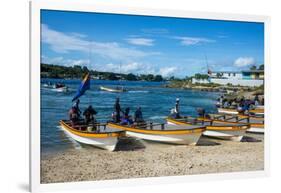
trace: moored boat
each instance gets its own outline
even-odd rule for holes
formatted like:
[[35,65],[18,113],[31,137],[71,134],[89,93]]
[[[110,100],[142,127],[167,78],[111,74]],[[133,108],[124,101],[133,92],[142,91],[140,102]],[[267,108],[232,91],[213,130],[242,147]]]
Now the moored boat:
[[196,125],[202,125],[206,127],[206,129],[203,133],[203,135],[210,137],[212,137],[222,139],[236,141],[241,141],[246,131],[249,127],[249,125],[247,124],[228,124],[214,123],[211,121],[206,121],[198,120],[194,118],[190,117],[186,117],[178,119],[177,119],[169,117],[166,119],[168,124],[175,125],[189,125],[187,126]]
[[67,86],[62,86],[64,87],[52,88],[53,91],[60,92],[68,92],[68,90],[69,90]]
[[104,91],[113,92],[126,92],[127,90],[122,87],[111,88],[109,87],[100,86],[100,89]]
[[[70,121],[62,120],[61,119],[60,124],[62,129],[65,133],[76,141],[80,142],[81,143],[95,146],[104,149],[111,151],[114,151],[117,143],[118,143],[118,138],[122,136],[125,136],[125,132],[111,127],[106,124],[102,124],[88,125],[78,124],[74,126],[72,125]],[[92,128],[97,128],[95,129]]]
[[257,117],[242,115],[230,115],[222,114],[224,115],[216,114],[210,114],[208,118],[199,117],[198,120],[203,121],[212,121],[213,123],[230,124],[249,124],[250,127],[247,130],[247,132],[260,133],[264,133],[264,119],[261,117]]
[[196,145],[200,137],[205,130],[205,126],[177,126],[179,125],[174,126],[166,124],[150,123],[136,124],[130,125],[132,126],[127,125],[123,125],[116,123],[111,123],[107,124],[111,127],[112,127],[126,131],[126,135],[142,139],[147,140],[158,142],[168,143],[175,144],[192,145]]

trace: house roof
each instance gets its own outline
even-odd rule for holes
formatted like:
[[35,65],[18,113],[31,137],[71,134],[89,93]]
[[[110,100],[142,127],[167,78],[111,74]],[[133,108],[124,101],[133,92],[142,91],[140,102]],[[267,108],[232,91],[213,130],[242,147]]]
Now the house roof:
[[245,70],[241,72],[252,73],[264,73],[264,70]]
[[240,71],[210,71],[213,73],[243,73]]

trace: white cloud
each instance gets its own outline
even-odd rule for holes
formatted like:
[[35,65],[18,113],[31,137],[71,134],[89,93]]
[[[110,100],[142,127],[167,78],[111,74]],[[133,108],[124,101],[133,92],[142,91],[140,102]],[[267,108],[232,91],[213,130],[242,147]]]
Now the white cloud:
[[124,47],[115,42],[102,42],[90,41],[86,40],[82,37],[76,34],[68,34],[57,31],[50,28],[47,25],[43,24],[41,26],[42,32],[41,41],[44,43],[49,45],[52,50],[58,53],[68,53],[71,51],[79,51],[88,53],[90,49],[91,52],[105,58],[108,58],[116,60],[123,60],[127,61],[133,58],[140,58],[148,56],[161,54],[158,52],[146,52],[132,48]]
[[170,76],[178,70],[178,68],[173,66],[173,67],[161,67],[146,63],[142,63],[134,62],[133,63],[119,64],[115,64],[111,63],[104,65],[96,65],[98,69],[95,70],[114,72],[117,73],[122,73],[129,74],[127,73],[142,74],[159,74],[163,76],[163,77],[167,77]]
[[62,57],[56,57],[52,58],[45,56],[41,56],[41,61],[42,63],[58,65],[67,66],[72,66],[76,65],[83,66],[88,66],[89,68],[89,60],[87,59],[77,59],[79,60],[71,59],[66,59]]
[[189,46],[192,45],[200,45],[204,43],[212,43],[216,41],[211,39],[199,37],[174,37],[174,39],[177,39],[181,41],[179,42],[183,45]]
[[125,40],[129,41],[127,42],[134,45],[149,46],[153,46],[154,45],[154,41],[153,39],[143,38],[129,38]]
[[160,74],[164,77],[167,77],[172,75],[178,70],[177,67],[162,67],[164,68],[160,68],[159,73]]
[[237,67],[245,67],[250,65],[254,65],[255,63],[255,59],[252,57],[241,57],[237,58],[234,62],[234,65]]
[[110,63],[103,65],[94,65],[96,66],[96,70],[101,71],[107,71],[111,72],[129,74],[127,73],[142,74],[148,74],[150,73],[155,74],[156,71],[153,65],[143,63],[135,62],[131,62],[133,63],[119,64]]

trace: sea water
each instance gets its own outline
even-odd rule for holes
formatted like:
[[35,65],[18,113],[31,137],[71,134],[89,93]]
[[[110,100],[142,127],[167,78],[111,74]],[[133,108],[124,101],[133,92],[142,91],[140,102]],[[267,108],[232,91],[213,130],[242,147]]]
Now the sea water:
[[[144,119],[156,122],[165,122],[165,118],[170,112],[171,108],[174,108],[176,98],[180,98],[180,110],[182,115],[196,116],[196,109],[200,107],[204,108],[208,113],[217,113],[215,105],[216,101],[220,93],[168,88],[163,87],[167,82],[126,81],[125,81],[117,81],[91,80],[91,88],[80,99],[80,108],[82,112],[90,103],[98,113],[97,116],[98,121],[103,122],[110,120],[116,98],[119,97],[122,110],[129,106],[131,116],[139,105],[142,109]],[[71,101],[76,92],[76,91],[80,84],[80,80],[43,79],[41,81],[41,153],[49,153],[61,151],[71,148],[82,148],[79,144],[68,138],[59,126],[59,120],[64,119],[68,119],[68,112],[73,103]],[[52,89],[44,87],[43,84],[48,82],[55,83],[59,82],[69,86],[69,92],[57,92]],[[113,93],[100,90],[100,86],[114,87],[118,86],[122,86],[128,90],[128,92],[118,93]]]

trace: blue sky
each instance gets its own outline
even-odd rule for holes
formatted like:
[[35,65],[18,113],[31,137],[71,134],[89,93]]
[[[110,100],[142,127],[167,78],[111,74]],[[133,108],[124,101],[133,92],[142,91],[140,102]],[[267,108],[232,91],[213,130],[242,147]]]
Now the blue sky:
[[206,73],[208,64],[210,69],[214,71],[234,70],[236,71],[246,69],[253,65],[259,65],[264,63],[264,25],[261,23],[239,22],[211,20],[140,16],[75,12],[55,11],[43,10],[41,13],[41,58],[42,62],[67,66],[82,65],[100,71],[111,71],[115,72],[140,74],[145,73],[161,74],[166,77],[172,76],[181,77],[189,76],[198,73]]

